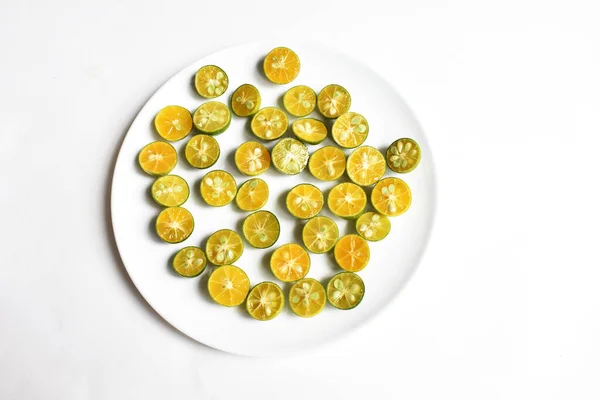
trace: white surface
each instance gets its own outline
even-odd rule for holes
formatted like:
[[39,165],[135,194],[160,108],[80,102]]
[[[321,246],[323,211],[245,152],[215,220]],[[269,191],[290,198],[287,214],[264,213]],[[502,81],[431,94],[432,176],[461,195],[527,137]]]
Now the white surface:
[[[384,397],[414,399],[597,399],[600,395],[600,318],[598,231],[600,225],[597,152],[600,144],[600,31],[597,1],[509,0],[499,2],[430,0],[397,2],[393,9],[381,2],[304,2],[302,8],[287,8],[279,1],[231,3],[218,12],[203,2],[189,1],[170,6],[157,2],[107,1],[89,5],[78,2],[2,2],[0,6],[0,136],[0,172],[2,217],[0,279],[0,399],[229,399],[243,394],[245,399],[326,397],[332,399]],[[135,115],[156,89],[173,74],[204,55],[242,40],[283,35],[285,31],[319,40],[372,61],[377,72],[390,79],[417,114],[431,143],[438,173],[439,205],[432,240],[417,273],[393,304],[356,333],[305,355],[273,360],[239,358],[207,348],[175,331],[152,311],[132,287],[116,253],[107,216],[109,179],[117,148]]]
[[[278,46],[277,42],[260,42],[231,47],[199,60],[177,74],[156,92],[139,113],[127,134],[116,163],[111,199],[111,214],[117,246],[123,262],[136,287],[157,312],[178,329],[200,342],[215,348],[236,354],[258,356],[278,356],[309,350],[352,331],[389,304],[414,273],[430,235],[434,212],[435,188],[432,156],[426,139],[405,103],[389,84],[357,60],[315,43],[287,43],[301,58],[303,67],[300,76],[289,85],[273,85],[257,69],[268,50]],[[234,117],[227,131],[217,137],[222,155],[214,166],[206,170],[191,168],[183,156],[172,173],[181,176],[189,182],[192,192],[184,207],[194,215],[195,229],[187,240],[174,246],[163,242],[154,233],[154,222],[160,209],[148,196],[148,189],[154,179],[143,173],[136,162],[140,149],[150,142],[160,139],[153,127],[152,121],[159,110],[169,104],[181,105],[193,111],[203,102],[191,85],[195,72],[204,65],[218,65],[225,69],[230,79],[230,88],[216,100],[228,102],[235,88],[244,83],[253,83],[261,91],[262,107],[276,106],[287,89],[298,84],[306,84],[319,89],[332,82],[343,85],[352,94],[352,109],[366,117],[371,128],[364,144],[385,150],[395,138],[412,137],[421,145],[422,161],[414,172],[401,176],[411,188],[413,199],[410,209],[403,215],[392,219],[392,229],[386,240],[369,244],[371,255],[369,266],[359,273],[366,286],[366,294],[359,307],[345,313],[329,306],[317,317],[310,319],[297,318],[288,307],[274,320],[263,323],[250,318],[243,307],[227,308],[219,306],[209,298],[206,286],[211,267],[197,279],[183,279],[172,271],[170,264],[173,255],[184,246],[202,246],[210,235],[220,229],[233,229],[241,233],[240,227],[248,213],[240,211],[235,204],[217,208],[209,206],[199,196],[199,182],[208,170],[228,170],[240,184],[249,178],[235,168],[233,155],[242,142],[257,139],[249,130],[249,119]],[[269,184],[269,200],[263,209],[274,212],[280,221],[281,235],[271,249],[255,249],[246,242],[242,257],[234,263],[247,273],[252,285],[265,281],[278,281],[288,297],[289,286],[276,280],[269,269],[269,259],[274,249],[286,243],[303,243],[300,236],[303,224],[288,213],[284,198],[292,187],[307,182],[319,187],[325,194],[340,181],[322,182],[314,178],[306,169],[296,176],[283,175],[272,168],[260,176]],[[336,272],[341,272],[331,254],[311,254],[311,267],[308,275],[326,284]],[[334,219],[340,228],[340,235],[355,233],[354,222],[336,218],[325,206],[321,214]],[[187,138],[173,144],[181,156],[184,151]],[[311,153],[322,146],[335,144],[329,137],[323,144],[308,147]],[[277,141],[264,143],[270,150]],[[386,176],[399,176],[389,170]],[[318,118],[316,110],[311,116]],[[294,137],[290,131],[286,137]]]

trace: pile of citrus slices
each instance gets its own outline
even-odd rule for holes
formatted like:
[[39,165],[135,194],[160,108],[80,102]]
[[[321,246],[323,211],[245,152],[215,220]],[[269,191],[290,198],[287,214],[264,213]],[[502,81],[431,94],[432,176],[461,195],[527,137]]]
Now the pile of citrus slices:
[[[401,138],[390,144],[384,155],[374,147],[364,145],[369,133],[369,124],[363,115],[350,110],[351,96],[345,88],[337,84],[326,85],[318,94],[310,87],[303,85],[294,86],[281,95],[285,110],[272,106],[261,108],[261,94],[254,85],[247,83],[237,88],[231,96],[229,105],[215,100],[205,101],[193,113],[178,105],[169,105],[160,110],[153,121],[156,131],[163,140],[148,144],[140,151],[138,161],[143,171],[156,178],[151,187],[152,198],[163,208],[156,218],[156,233],[163,241],[174,244],[187,240],[194,228],[194,216],[183,206],[190,194],[190,186],[182,177],[170,174],[178,162],[178,153],[169,142],[179,141],[196,130],[185,146],[183,153],[191,168],[206,169],[214,165],[220,155],[220,146],[214,136],[228,130],[233,114],[240,118],[251,118],[249,127],[258,140],[242,143],[235,152],[235,164],[241,173],[251,178],[239,185],[231,174],[223,170],[209,170],[201,180],[199,194],[207,205],[219,207],[235,202],[238,208],[249,213],[244,219],[241,232],[223,228],[208,236],[205,248],[185,246],[172,257],[172,267],[180,276],[192,278],[200,275],[210,262],[214,267],[208,279],[207,291],[217,304],[231,307],[245,304],[248,313],[257,320],[271,320],[279,314],[287,301],[291,310],[300,317],[312,317],[320,313],[328,302],[337,309],[346,310],[356,307],[365,295],[365,285],[358,273],[369,265],[370,253],[369,242],[383,240],[391,230],[390,217],[400,216],[410,208],[412,196],[410,188],[403,180],[393,176],[383,177],[388,170],[399,174],[408,173],[418,166],[421,156],[420,146],[413,139]],[[262,209],[269,196],[268,183],[257,177],[272,166],[281,174],[296,175],[307,169],[317,179],[323,181],[340,180],[345,174],[349,179],[334,186],[326,197],[317,186],[306,183],[290,188],[285,200],[289,214],[305,222],[302,229],[302,243],[286,243],[276,248],[269,260],[274,279],[289,284],[287,300],[278,282],[261,282],[252,287],[245,271],[234,264],[242,254],[245,244],[262,250],[274,246],[280,236],[280,226],[276,214]],[[278,47],[268,52],[263,61],[264,74],[273,84],[289,84],[300,74],[300,60],[296,53],[286,47]],[[197,71],[194,81],[196,91],[203,98],[214,99],[227,92],[229,79],[225,71],[216,65],[206,65]],[[341,270],[324,284],[310,277],[311,253],[319,254],[331,252]],[[338,218],[355,220],[356,233],[340,237],[336,221],[320,214],[325,205]],[[329,137],[336,145],[323,146],[310,153],[307,145],[317,145]],[[278,140],[270,152],[262,142]],[[322,119],[308,117],[316,108]],[[283,137],[291,128],[294,137]],[[370,188],[370,200],[364,189]]]

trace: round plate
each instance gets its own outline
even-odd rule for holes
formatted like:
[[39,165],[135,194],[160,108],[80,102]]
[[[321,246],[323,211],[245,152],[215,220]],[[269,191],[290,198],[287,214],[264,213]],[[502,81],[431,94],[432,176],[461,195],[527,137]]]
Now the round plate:
[[[279,85],[268,82],[262,72],[263,59],[267,52],[280,44],[263,42],[232,47],[201,59],[175,75],[157,91],[138,114],[124,140],[115,166],[111,203],[114,234],[122,260],[135,285],[151,306],[166,320],[183,333],[206,345],[228,352],[246,355],[270,356],[310,349],[342,335],[361,325],[392,301],[414,272],[430,236],[435,208],[435,180],[431,151],[419,124],[401,97],[390,84],[365,65],[351,57],[318,45],[297,43],[286,44],[299,55],[302,65],[300,75],[291,84]],[[383,241],[370,243],[371,257],[369,265],[359,273],[366,285],[365,297],[359,306],[349,311],[340,311],[329,305],[317,317],[306,319],[295,316],[287,305],[281,315],[268,322],[257,321],[248,316],[244,307],[227,308],[214,303],[208,296],[206,282],[211,270],[210,266],[199,278],[183,278],[173,272],[170,265],[172,255],[185,246],[204,246],[209,235],[218,229],[227,228],[240,231],[245,214],[234,203],[218,208],[207,206],[199,195],[199,181],[208,170],[224,169],[232,173],[239,185],[249,178],[240,174],[234,164],[234,152],[243,141],[258,140],[249,130],[249,119],[234,116],[230,126],[223,134],[216,136],[221,148],[221,157],[210,169],[200,170],[190,167],[184,157],[184,148],[189,137],[173,144],[179,152],[179,163],[172,172],[188,180],[191,194],[184,206],[194,214],[195,230],[185,242],[173,245],[161,242],[154,231],[154,221],[161,209],[148,194],[154,179],[143,173],[137,163],[138,152],[147,143],[161,139],[152,127],[155,114],[166,105],[181,105],[193,112],[204,100],[194,91],[193,78],[199,67],[209,64],[218,65],[226,71],[230,80],[227,92],[215,100],[229,104],[231,94],[241,84],[250,83],[258,87],[262,96],[262,106],[282,106],[282,96],[288,88],[301,84],[310,85],[317,93],[327,84],[336,83],[345,87],[352,96],[351,110],[367,117],[371,131],[365,143],[384,152],[396,138],[412,137],[421,145],[422,159],[415,171],[401,175],[388,171],[385,176],[397,176],[406,181],[412,189],[413,203],[405,214],[392,218],[392,230]],[[269,185],[270,197],[264,209],[274,212],[280,220],[281,234],[275,246],[266,250],[255,249],[246,243],[243,255],[235,264],[245,270],[253,285],[266,280],[277,282],[287,295],[290,284],[279,283],[269,270],[269,259],[274,249],[288,242],[302,243],[300,235],[303,223],[293,218],[285,208],[285,196],[290,189],[302,182],[312,183],[326,192],[338,182],[322,182],[312,178],[307,167],[300,175],[288,176],[279,173],[272,167],[261,176]],[[331,254],[310,254],[312,263],[308,276],[317,279],[325,285],[331,276],[340,271]],[[332,216],[340,228],[340,234],[355,233],[354,222],[333,217],[325,205],[322,215]],[[310,153],[323,146],[334,144],[330,137],[319,145],[308,145]],[[270,150],[276,142],[263,142]],[[315,110],[311,117],[322,119]],[[285,137],[293,137],[290,127]],[[290,124],[296,119],[290,116]]]

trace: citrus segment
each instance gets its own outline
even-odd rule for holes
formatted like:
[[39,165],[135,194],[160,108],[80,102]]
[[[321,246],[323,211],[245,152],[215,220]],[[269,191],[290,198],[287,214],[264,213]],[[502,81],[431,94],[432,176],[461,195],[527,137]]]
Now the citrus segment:
[[235,180],[232,175],[225,171],[221,170],[209,171],[202,179],[200,186],[201,197],[211,206],[224,206],[230,203],[236,196],[237,189]]
[[321,142],[326,139],[327,135],[327,128],[324,123],[318,120],[310,118],[305,118],[294,121],[292,125],[292,130],[295,136],[299,139],[306,143],[311,144],[317,144]]
[[215,164],[220,155],[220,147],[217,141],[209,135],[200,134],[192,137],[185,146],[185,155],[186,159],[191,166],[202,169],[207,168]]
[[336,180],[342,176],[346,167],[346,157],[342,150],[334,146],[325,146],[314,152],[310,157],[308,165],[309,170],[316,179],[327,181]]
[[307,274],[310,268],[310,258],[307,252],[299,245],[294,243],[290,243],[282,246],[275,250],[272,255],[270,261],[270,268],[276,278],[284,282],[292,282],[302,278]]
[[246,301],[246,308],[249,314],[254,318],[261,321],[266,321],[274,318],[282,311],[284,304],[284,295],[281,289],[277,284],[270,282],[263,282],[256,285],[250,292]]
[[243,303],[247,296],[250,288],[250,282],[248,277],[242,269],[232,265],[226,265],[217,268],[212,272],[208,280],[208,289],[210,297],[216,302],[221,305],[230,307],[237,306]]
[[341,272],[332,277],[327,286],[327,296],[330,303],[335,307],[342,310],[347,310],[356,307],[361,301],[364,295],[365,289],[364,283],[359,276],[351,272]]
[[303,117],[309,115],[314,109],[316,105],[316,94],[314,90],[307,86],[303,85],[298,85],[287,90],[283,97],[284,108],[292,115],[298,117]]
[[250,84],[243,84],[234,91],[231,100],[231,108],[236,115],[240,117],[246,117],[255,114],[259,110],[261,103],[261,97],[257,88]]
[[369,128],[367,121],[362,115],[354,112],[348,112],[341,115],[334,123],[332,127],[332,136],[335,142],[340,146],[346,148],[353,148],[362,144],[368,136]]
[[155,228],[158,235],[162,240],[168,243],[178,243],[187,239],[194,229],[194,220],[192,214],[187,209],[180,207],[169,207],[160,212],[156,220]]
[[384,239],[389,233],[391,229],[391,223],[388,217],[385,216],[376,212],[365,212],[356,220],[356,230],[360,236],[369,241],[378,241]]
[[194,125],[200,132],[208,134],[217,134],[221,133],[227,129],[231,121],[231,114],[228,107],[223,103],[216,101],[209,101],[199,106],[195,112],[193,118]]
[[186,277],[194,277],[200,275],[206,267],[206,257],[204,253],[199,247],[190,246],[182,249],[175,255],[172,264],[174,270],[180,275]]
[[286,131],[288,127],[288,119],[283,111],[275,107],[266,107],[257,112],[254,116],[251,122],[251,131],[259,138],[265,140],[273,140],[282,136]]
[[140,152],[138,156],[138,162],[143,171],[151,175],[160,176],[168,174],[177,165],[177,153],[175,149],[171,144],[160,141],[147,144]]
[[321,216],[317,216],[308,221],[303,228],[302,237],[305,247],[310,251],[317,254],[329,251],[335,244],[339,236],[339,229],[333,220],[327,217]]
[[291,189],[286,198],[286,206],[289,212],[295,217],[301,219],[307,219],[311,218],[319,213],[323,207],[324,199],[322,192],[316,187],[310,184],[300,184]]
[[158,134],[163,138],[170,141],[176,141],[182,139],[190,133],[193,125],[191,113],[186,109],[180,106],[170,105],[172,106],[167,106],[160,110],[155,117],[154,122],[155,128]]
[[409,138],[403,138],[397,140],[390,145],[386,153],[386,158],[389,168],[394,171],[400,173],[406,173],[415,169],[419,164],[421,157],[421,152],[420,147],[417,142]]
[[366,267],[370,258],[370,250],[367,241],[358,235],[351,234],[342,237],[336,244],[334,250],[334,257],[338,265],[343,269],[350,272],[356,272],[360,271]]
[[269,168],[271,162],[271,158],[267,148],[258,142],[250,141],[244,143],[238,147],[235,153],[235,163],[239,171],[243,174],[253,176],[261,174]]
[[195,86],[199,95],[206,98],[214,98],[223,94],[228,89],[228,78],[226,73],[219,67],[212,65],[207,65],[200,68],[195,75]]
[[151,188],[152,197],[159,205],[169,207],[176,207],[182,205],[189,198],[189,187],[186,181],[182,178],[176,175],[167,175],[157,179],[153,184]]
[[291,309],[296,315],[307,318],[312,317],[320,313],[324,309],[326,302],[326,295],[325,290],[319,282],[311,278],[306,278],[297,282],[290,288],[289,301]]
[[412,199],[411,191],[408,185],[401,179],[391,177],[380,180],[375,186],[371,194],[371,201],[375,209],[380,213],[387,216],[397,216],[403,214],[410,207]]
[[223,265],[230,264],[238,260],[242,254],[244,247],[241,237],[234,231],[227,229],[223,229],[214,233],[208,238],[206,246],[206,254],[209,261],[216,265]]
[[356,218],[365,209],[367,202],[367,198],[363,189],[359,185],[347,182],[336,185],[330,192],[327,200],[328,206],[332,213],[339,217],[349,219]]
[[242,184],[237,193],[236,202],[239,208],[244,211],[254,211],[263,207],[267,202],[269,195],[269,191],[268,186],[264,180],[258,178],[254,178],[247,181]]
[[288,175],[295,175],[300,173],[307,165],[309,154],[307,147],[301,142],[292,138],[283,138],[273,147],[271,157],[275,168],[281,172]]
[[267,248],[273,245],[278,239],[280,232],[280,226],[277,217],[272,213],[268,211],[257,211],[245,218],[242,230],[246,239],[253,247],[260,248]]
[[348,158],[346,169],[349,178],[355,183],[362,186],[369,186],[380,180],[384,175],[386,168],[386,161],[382,154],[376,149],[370,146],[361,146],[352,152]]
[[263,64],[264,71],[267,78],[272,82],[278,84],[285,84],[289,83],[295,79],[299,73],[300,69],[300,61],[296,53],[290,49],[285,47],[277,47],[270,51],[265,57]]
[[349,109],[351,104],[351,97],[348,91],[342,86],[334,84],[330,84],[323,88],[319,94],[317,100],[317,105],[320,113],[327,118],[336,118],[342,114],[346,113]]

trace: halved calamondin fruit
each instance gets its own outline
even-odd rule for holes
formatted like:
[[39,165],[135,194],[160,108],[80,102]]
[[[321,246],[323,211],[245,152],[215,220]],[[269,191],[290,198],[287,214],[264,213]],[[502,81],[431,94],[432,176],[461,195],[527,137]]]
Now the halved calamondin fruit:
[[189,187],[186,181],[182,178],[176,175],[167,175],[157,179],[153,184],[151,188],[152,197],[159,205],[167,207],[176,207],[185,203],[189,196]]
[[351,101],[351,97],[348,91],[342,86],[334,84],[330,84],[323,88],[319,94],[317,100],[317,105],[320,113],[327,118],[336,118],[345,113],[350,109]]
[[138,156],[138,162],[143,171],[151,175],[158,176],[166,175],[174,169],[177,163],[177,153],[174,147],[166,142],[158,141],[146,145],[140,152]]
[[412,195],[409,186],[401,179],[391,177],[389,178],[384,178],[375,185],[371,194],[371,201],[375,209],[380,213],[387,216],[397,216],[402,214],[407,211],[411,204],[412,200]]
[[295,175],[300,173],[307,165],[309,157],[309,153],[307,147],[301,142],[292,138],[284,138],[277,143],[272,150],[271,158],[276,169],[281,172],[288,175]]
[[317,254],[324,253],[332,249],[337,241],[339,236],[339,229],[333,220],[324,216],[316,216],[308,221],[303,228],[302,237],[305,247],[310,251]]
[[365,208],[367,203],[367,198],[363,189],[354,183],[346,182],[345,183],[341,183],[332,188],[328,196],[327,202],[329,208],[333,214],[339,217],[347,219],[353,219],[359,216]]
[[362,186],[369,186],[380,180],[384,175],[386,168],[386,161],[382,154],[376,149],[370,146],[361,146],[352,152],[348,158],[346,169],[349,178],[355,183]]
[[251,122],[251,131],[259,138],[265,140],[274,140],[282,136],[287,131],[288,125],[288,119],[283,111],[275,107],[266,107],[257,112],[254,116]]
[[356,220],[356,230],[360,236],[369,241],[378,241],[384,239],[389,233],[391,229],[391,223],[388,217],[376,212],[365,212]]
[[211,263],[217,265],[223,265],[230,264],[238,260],[242,255],[244,247],[241,237],[234,231],[227,229],[223,229],[214,233],[208,238],[206,246],[206,256]]
[[207,173],[201,180],[200,189],[201,195],[208,205],[220,207],[227,205],[235,198],[237,189],[235,180],[232,175],[225,171],[221,170],[215,170]]
[[286,206],[289,212],[295,217],[301,219],[309,219],[316,215],[322,210],[324,203],[324,198],[322,192],[316,186],[309,184],[299,184],[290,190],[286,198]]
[[261,174],[267,170],[271,163],[271,158],[268,149],[260,143],[252,141],[244,143],[238,147],[235,153],[235,164],[240,172],[246,175],[253,176]]
[[241,269],[232,265],[224,265],[213,270],[208,280],[208,289],[210,297],[217,303],[224,306],[232,307],[237,306],[243,303],[247,296],[250,288],[250,282],[246,273]]
[[280,226],[277,217],[272,213],[268,211],[258,211],[246,217],[242,226],[243,233],[246,239],[253,247],[260,248],[267,248],[273,245],[279,237],[280,231]]
[[312,317],[320,313],[324,309],[326,302],[326,295],[325,290],[319,282],[311,278],[306,278],[295,283],[290,289],[289,300],[292,311],[298,316],[307,318]]
[[310,157],[308,165],[309,170],[314,177],[320,180],[327,181],[338,180],[343,174],[346,167],[346,158],[344,152],[340,149],[334,146],[325,146],[314,152]]
[[173,268],[177,274],[186,277],[194,277],[200,275],[205,270],[207,262],[205,254],[200,248],[191,246],[181,249],[175,256],[172,263]]
[[290,49],[285,47],[277,47],[270,51],[266,56],[263,63],[263,66],[266,77],[272,82],[278,84],[287,84],[294,80],[300,72],[300,60],[296,53]]
[[249,314],[254,318],[261,321],[265,321],[273,319],[280,313],[284,306],[284,295],[280,287],[276,284],[272,282],[263,282],[256,285],[250,292],[246,301],[246,308]]
[[185,108],[174,105],[164,107],[158,112],[154,120],[155,129],[160,136],[166,140],[175,141],[182,139],[189,134],[193,126],[191,113]]
[[340,116],[334,123],[332,127],[332,136],[335,142],[340,146],[346,148],[354,148],[362,144],[367,138],[369,130],[369,126],[365,118],[360,114],[353,112],[347,112]]
[[362,300],[364,296],[365,288],[364,282],[362,280],[357,274],[350,272],[341,272],[332,277],[327,286],[327,296],[330,303],[335,307],[342,310],[348,310],[356,307]]
[[239,208],[244,211],[255,211],[263,207],[267,202],[269,195],[269,191],[268,186],[264,180],[257,178],[253,178],[243,183],[238,190],[236,198],[236,202]]
[[224,132],[229,127],[231,120],[231,114],[227,105],[217,101],[209,101],[199,106],[195,112],[193,118],[194,125],[200,132],[208,134],[215,135]]
[[197,72],[195,78],[195,86],[199,95],[206,98],[214,98],[223,94],[228,89],[228,78],[226,73],[220,67],[213,65],[207,65],[200,68]]
[[400,173],[406,173],[415,169],[419,164],[421,157],[421,152],[420,147],[417,142],[409,138],[403,138],[397,140],[390,145],[386,153],[386,158],[389,168],[394,171]]
[[257,88],[250,84],[243,84],[234,91],[231,100],[231,108],[236,115],[240,117],[246,117],[255,114],[260,109],[261,101],[261,97]]
[[185,146],[185,155],[186,159],[191,166],[202,169],[207,168],[215,164],[220,155],[220,147],[217,141],[209,135],[200,134],[192,137]]
[[289,243],[280,247],[273,252],[270,261],[270,268],[274,275],[280,280],[284,282],[292,282],[305,277],[310,268],[310,258],[307,252],[300,245],[293,243]]
[[314,109],[316,105],[316,93],[309,86],[300,85],[290,88],[284,95],[283,100],[284,108],[292,115],[298,117],[303,117],[309,115]]
[[356,272],[360,271],[366,267],[370,258],[370,250],[367,241],[361,237],[357,235],[350,234],[342,237],[336,244],[334,250],[334,257],[338,265],[343,269],[350,272]]
[[192,214],[187,209],[180,207],[169,207],[160,212],[156,220],[155,228],[158,235],[162,240],[168,243],[180,243],[189,237],[194,228],[194,220]]
[[303,118],[295,121],[292,125],[292,130],[295,136],[302,141],[309,144],[317,144],[322,142],[327,136],[327,128],[324,123],[318,120],[311,118]]

